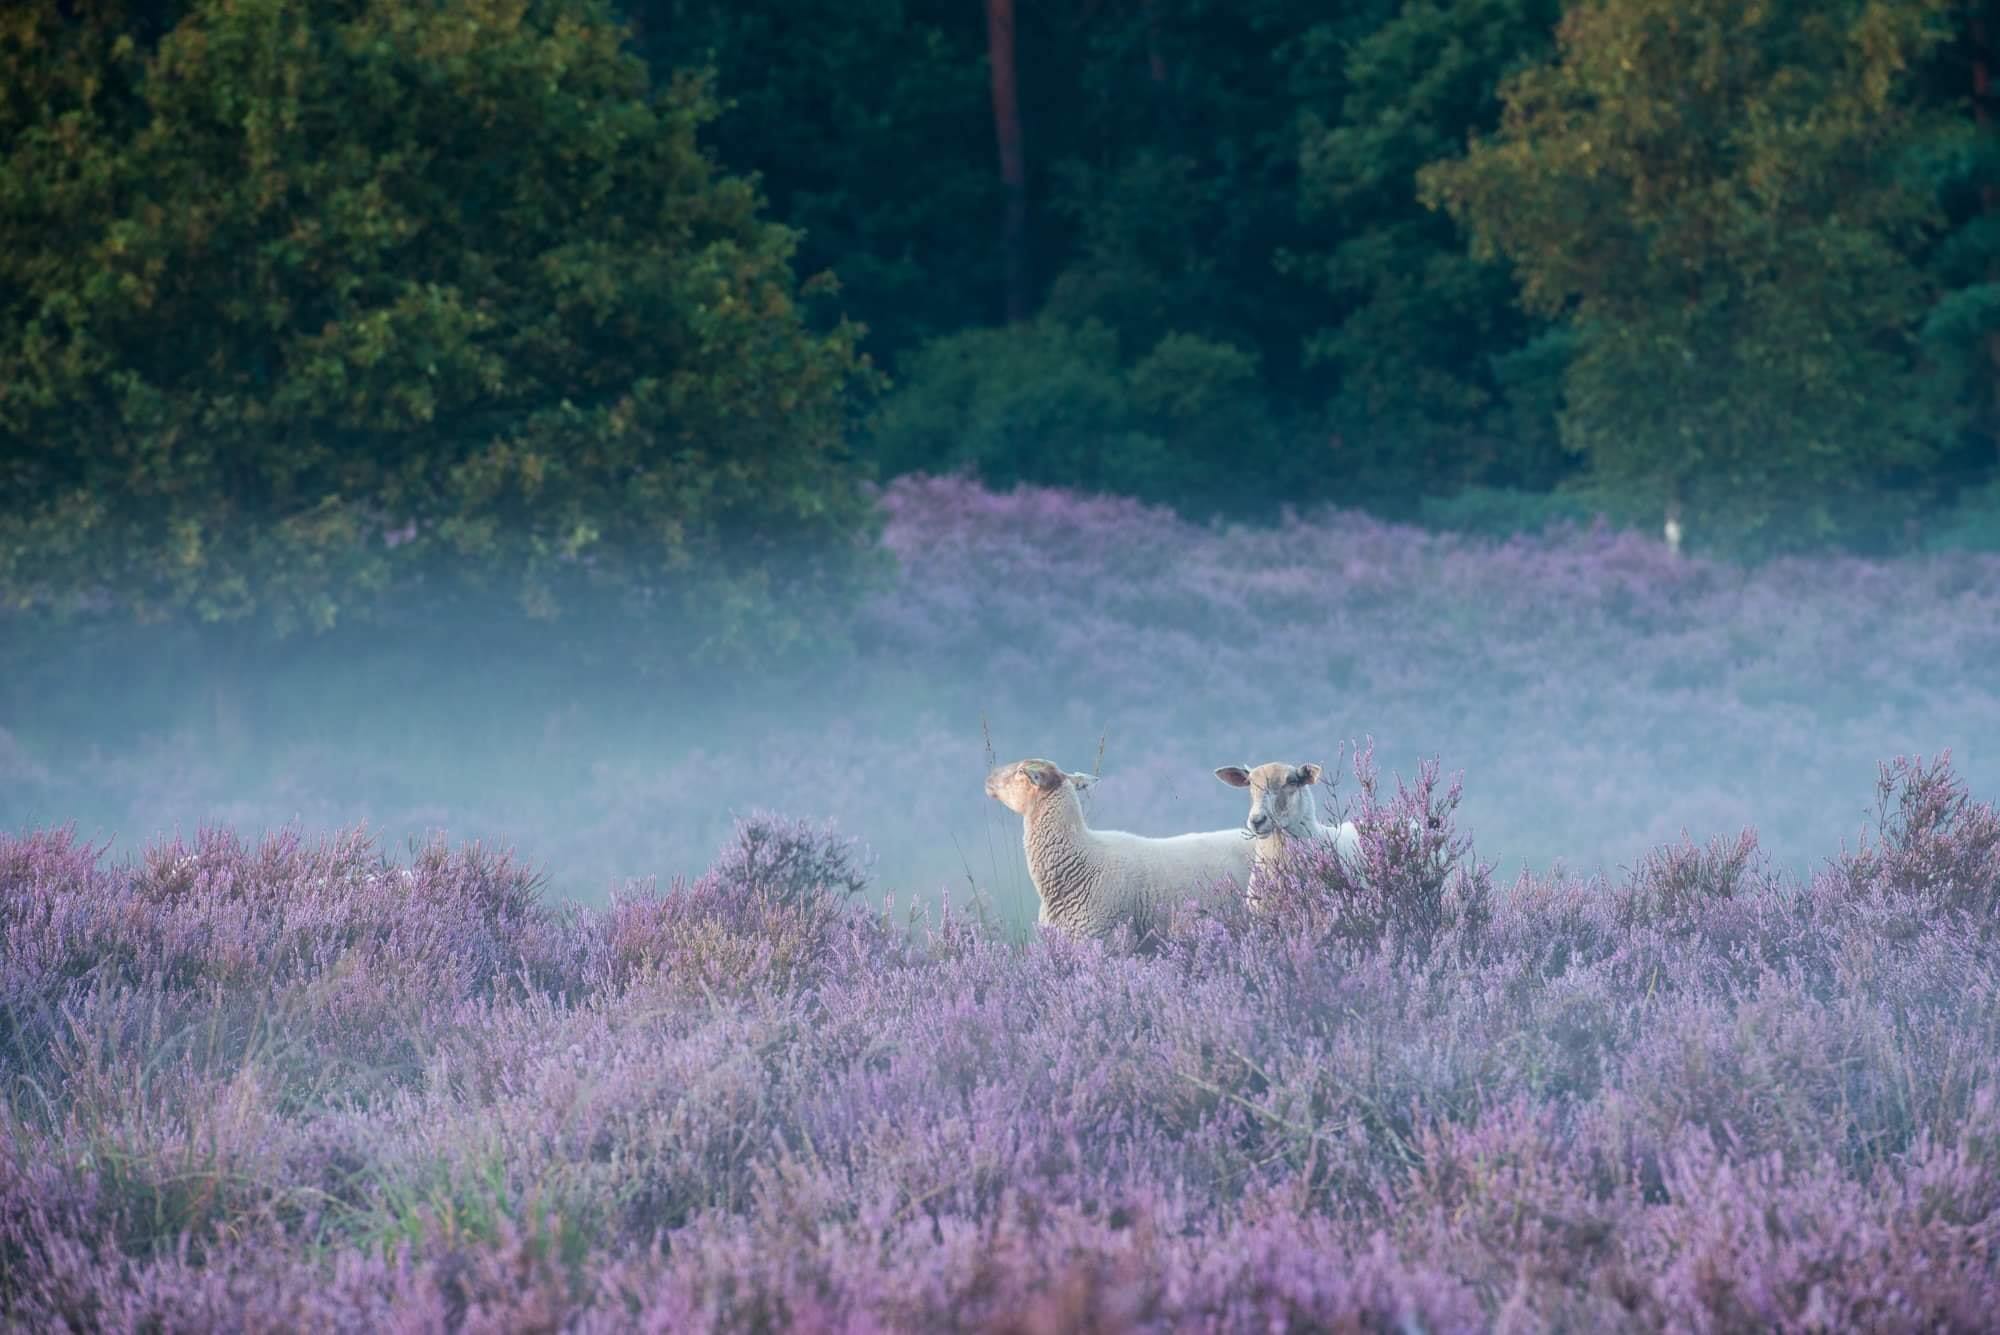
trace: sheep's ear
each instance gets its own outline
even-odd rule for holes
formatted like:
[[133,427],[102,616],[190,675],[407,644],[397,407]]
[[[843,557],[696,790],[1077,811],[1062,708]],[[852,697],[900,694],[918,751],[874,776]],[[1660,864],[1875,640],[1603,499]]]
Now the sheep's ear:
[[1317,783],[1320,779],[1322,772],[1320,765],[1309,763],[1298,767],[1296,782],[1302,786],[1308,786]]
[[1037,765],[1026,768],[1027,777],[1039,788],[1046,791],[1060,786],[1063,777],[1062,772],[1052,766]]
[[1214,774],[1224,783],[1237,788],[1246,788],[1250,786],[1250,776],[1246,768],[1239,766],[1228,766],[1215,769]]
[[1079,790],[1085,789],[1097,782],[1096,777],[1088,773],[1072,772],[1068,777],[1073,786]]

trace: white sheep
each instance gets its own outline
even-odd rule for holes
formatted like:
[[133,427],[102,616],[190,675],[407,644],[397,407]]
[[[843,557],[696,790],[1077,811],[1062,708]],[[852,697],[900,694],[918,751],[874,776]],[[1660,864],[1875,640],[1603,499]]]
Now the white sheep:
[[1156,838],[1111,830],[1092,830],[1086,824],[1077,793],[1094,782],[1091,775],[1065,772],[1047,760],[1027,759],[997,768],[986,779],[986,793],[1024,818],[1024,849],[1040,903],[1038,920],[1081,936],[1102,936],[1121,921],[1140,918],[1189,897],[1214,898],[1225,881],[1247,888],[1253,864],[1253,843],[1240,828]]
[[1262,882],[1282,861],[1288,841],[1300,840],[1330,844],[1346,863],[1359,853],[1359,831],[1352,822],[1326,823],[1318,820],[1312,789],[1323,774],[1320,765],[1310,763],[1296,767],[1280,761],[1250,767],[1228,766],[1214,770],[1218,779],[1231,786],[1250,790],[1250,810],[1245,824],[1254,849],[1254,870],[1246,890],[1246,902],[1256,908]]

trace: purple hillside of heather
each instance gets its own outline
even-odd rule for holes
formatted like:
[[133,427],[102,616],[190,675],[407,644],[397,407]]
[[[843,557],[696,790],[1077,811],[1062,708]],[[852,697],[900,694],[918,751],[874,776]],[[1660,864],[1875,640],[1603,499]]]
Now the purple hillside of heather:
[[245,841],[215,830],[120,861],[60,830],[0,839],[0,1327],[129,1331],[641,1331],[1980,1330],[2000,1311],[2000,815],[1941,760],[1882,766],[1871,827],[1801,880],[1766,859],[1754,834],[1662,844],[1610,879],[1533,872],[1500,885],[1462,820],[1471,803],[1433,768],[1385,781],[1365,752],[1349,765],[1361,857],[1288,863],[1262,916],[1182,908],[1148,930],[1083,944],[1046,933],[1016,945],[949,900],[885,912],[855,846],[820,827],[761,816],[739,823],[706,873],[662,890],[638,884],[603,908],[552,907],[513,859],[435,842],[397,862],[359,835]]
[[1034,488],[999,495],[962,479],[904,479],[884,489],[884,543],[899,571],[853,622],[854,651],[818,661],[810,680],[756,688],[742,705],[662,696],[656,717],[595,719],[587,679],[568,695],[512,680],[506,661],[465,663],[463,692],[484,702],[475,726],[383,713],[364,699],[314,727],[311,689],[261,727],[254,772],[196,733],[85,747],[28,738],[18,721],[0,720],[0,829],[76,821],[85,835],[128,849],[212,822],[244,830],[367,824],[393,842],[437,828],[514,847],[550,871],[557,893],[598,902],[626,878],[694,876],[729,834],[733,815],[767,807],[860,832],[878,853],[881,883],[905,895],[981,883],[1015,922],[1034,916],[1016,819],[983,796],[987,718],[996,750],[1091,770],[1105,741],[1092,821],[1151,835],[1223,827],[1244,819],[1243,796],[1212,779],[1217,765],[1313,761],[1340,772],[1342,746],[1373,744],[1385,771],[1412,775],[1426,758],[1463,779],[1458,821],[1506,878],[1524,866],[1616,874],[1684,833],[1757,828],[1772,862],[1795,875],[1866,827],[1866,781],[1880,755],[1950,751],[1979,792],[2000,787],[2000,557],[1787,560],[1753,570],[1673,556],[1653,536],[1598,528],[1492,543],[1322,510],[1262,528],[1203,527],[1136,503]]

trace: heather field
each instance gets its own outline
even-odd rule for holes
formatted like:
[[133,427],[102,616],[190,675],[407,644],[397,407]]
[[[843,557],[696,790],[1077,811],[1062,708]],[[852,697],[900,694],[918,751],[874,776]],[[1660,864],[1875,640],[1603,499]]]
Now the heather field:
[[[1017,928],[1034,914],[1015,818],[981,795],[989,735],[998,760],[1036,754],[1101,774],[1091,818],[1153,834],[1239,824],[1245,802],[1211,776],[1218,764],[1318,760],[1339,780],[1331,805],[1356,797],[1342,753],[1370,743],[1383,770],[1408,776],[1428,758],[1465,779],[1461,825],[1505,881],[1525,868],[1617,875],[1662,842],[1757,830],[1776,865],[1800,877],[1863,830],[1873,766],[1884,756],[1950,752],[1975,792],[2000,790],[2000,556],[1791,560],[1749,569],[1674,556],[1648,535],[1576,528],[1497,544],[1322,510],[1265,528],[1205,528],[1133,502],[1030,489],[998,494],[960,480],[904,479],[883,494],[894,571],[848,627],[853,643],[792,670],[701,684],[610,685],[589,672],[475,648],[416,651],[389,631],[362,634],[273,670],[230,738],[216,736],[200,671],[151,648],[116,644],[55,665],[0,725],[0,829],[66,825],[122,854],[217,823],[245,834],[367,826],[388,849],[440,833],[505,848],[546,873],[553,894],[599,905],[626,879],[699,874],[740,817],[761,810],[834,823],[872,850],[875,884],[905,897],[980,887]],[[143,702],[115,727],[104,720],[126,699]]]
[[[909,480],[887,490],[885,544],[899,561],[839,656],[702,698],[586,699],[503,659],[389,692],[380,657],[278,682],[232,742],[194,720],[66,747],[60,712],[23,716],[9,736],[0,895],[0,1313],[8,1328],[147,1330],[1981,1330],[2000,1301],[2000,783],[2000,564],[1979,558],[1734,567],[1675,559],[1644,537],[1592,529],[1487,545],[1325,512],[1266,529],[1207,529],[1125,502]],[[1219,762],[1320,758],[1363,839],[1360,859],[1297,865],[1261,913],[1183,911],[1097,943],[1034,932],[1016,818],[981,796],[986,718],[999,749],[1103,769],[1091,818],[1156,831],[1236,823],[1243,800],[1208,773]]]
[[353,834],[255,843],[213,833],[120,863],[60,832],[0,839],[0,1314],[11,1329],[475,1331],[877,1330],[1918,1331],[1990,1329],[2000,1287],[2000,819],[1941,764],[1903,761],[1882,769],[1874,832],[1801,883],[1771,872],[1748,838],[1662,847],[1613,882],[1530,875],[1499,889],[1471,856],[1449,784],[1351,775],[1364,857],[1295,870],[1258,921],[1183,911],[1136,940],[1011,942],[944,903],[886,914],[873,907],[848,845],[806,825],[747,822],[702,876],[663,895],[636,889],[602,910],[550,907],[517,863],[440,843],[393,861]]

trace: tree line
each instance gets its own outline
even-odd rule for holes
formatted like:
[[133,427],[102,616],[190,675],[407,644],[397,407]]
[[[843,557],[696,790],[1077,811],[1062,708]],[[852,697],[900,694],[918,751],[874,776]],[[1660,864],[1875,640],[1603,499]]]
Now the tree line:
[[850,0],[838,6],[714,0],[326,0],[78,0],[0,6],[0,582],[14,607],[93,607],[287,630],[331,625],[396,587],[485,591],[541,615],[582,602],[704,616],[721,643],[741,617],[866,565],[867,479],[919,468],[1126,492],[1202,514],[1252,515],[1326,499],[1443,524],[1521,526],[1592,509],[1652,525],[1672,513],[1699,547],[1748,555],[1834,544],[1882,550],[2000,525],[2000,214],[1992,78],[2000,21],[1990,0],[1367,0],[1332,11],[1300,0]]

